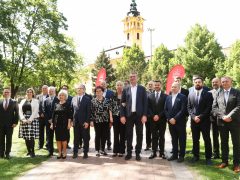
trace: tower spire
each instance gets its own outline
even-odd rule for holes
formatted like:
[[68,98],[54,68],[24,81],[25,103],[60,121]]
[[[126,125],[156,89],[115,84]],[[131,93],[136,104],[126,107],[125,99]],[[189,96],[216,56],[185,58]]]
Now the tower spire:
[[130,10],[127,14],[128,17],[130,13],[131,14],[135,17],[139,16],[140,14],[139,10],[138,12],[137,9],[137,5],[135,1],[136,0],[132,0],[132,3],[130,5]]

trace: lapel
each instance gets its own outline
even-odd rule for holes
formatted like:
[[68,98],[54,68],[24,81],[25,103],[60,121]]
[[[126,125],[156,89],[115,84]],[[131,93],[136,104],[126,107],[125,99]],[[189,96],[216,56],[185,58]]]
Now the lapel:
[[219,98],[218,98],[221,104],[226,108],[226,106],[224,96],[224,90],[222,89],[219,93]]
[[136,107],[138,103],[138,98],[137,97],[140,97],[139,85],[137,85],[136,95]]
[[228,102],[227,100],[226,108],[228,106],[233,96],[233,90],[232,87],[229,93]]
[[201,105],[200,104],[204,98],[205,94],[206,93],[204,89],[203,89],[201,93],[199,103],[197,104]]
[[133,104],[132,103],[132,97],[131,90],[131,86],[128,87],[129,101],[129,105]]

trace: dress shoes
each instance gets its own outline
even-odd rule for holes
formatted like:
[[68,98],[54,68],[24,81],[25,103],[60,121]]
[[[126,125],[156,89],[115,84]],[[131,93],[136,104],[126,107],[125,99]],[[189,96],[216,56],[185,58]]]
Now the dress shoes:
[[185,162],[184,161],[184,157],[179,157],[177,161],[179,163]]
[[119,155],[117,153],[113,153],[112,157],[117,157]]
[[160,157],[163,159],[167,159],[165,155],[165,154],[160,153],[159,156]]
[[119,153],[118,156],[119,157],[123,157],[123,154]]
[[212,160],[210,159],[206,159],[206,165],[212,166],[210,165],[212,165]]
[[100,157],[100,152],[98,151],[96,151],[96,156],[99,157]]
[[233,170],[235,173],[239,173],[240,171],[240,166],[239,165],[235,165],[237,166],[234,166]]
[[82,149],[82,145],[80,145],[78,149]]
[[78,156],[77,152],[76,154],[75,152],[72,157],[74,159],[76,159]]
[[84,153],[83,159],[87,159],[88,158],[88,154],[86,153]]
[[155,159],[153,158],[157,157],[156,153],[152,153],[149,158],[150,159]]
[[11,158],[9,154],[7,154],[6,153],[5,158],[9,160]]
[[217,167],[221,169],[222,169],[228,166],[228,163],[222,163],[217,166]]
[[150,150],[151,146],[148,146],[143,150],[146,151]]
[[136,154],[136,160],[139,161],[141,160],[141,158],[140,154]]
[[112,150],[111,146],[109,146],[108,145],[107,150]]
[[100,154],[104,155],[105,156],[108,154],[103,150],[99,152],[101,153]]
[[125,157],[125,160],[129,160],[133,157],[132,156],[131,154],[127,154]]
[[30,152],[30,157],[33,158],[37,157],[36,156],[34,152],[32,152],[31,154]]
[[191,160],[190,162],[193,163],[197,163],[195,162],[199,161],[199,157],[194,156]]
[[169,159],[168,157],[168,161],[171,161],[179,159],[177,157],[172,155]]

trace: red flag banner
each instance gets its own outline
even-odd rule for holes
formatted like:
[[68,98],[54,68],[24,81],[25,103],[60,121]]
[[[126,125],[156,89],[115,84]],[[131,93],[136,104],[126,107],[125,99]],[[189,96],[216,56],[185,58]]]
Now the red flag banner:
[[100,86],[101,82],[101,81],[105,81],[106,79],[106,69],[105,68],[101,68],[98,73],[96,81],[96,86]]
[[178,76],[179,77],[183,78],[185,74],[185,70],[183,66],[181,65],[176,65],[169,71],[166,84],[166,92],[168,95],[171,89],[171,86],[174,81],[174,78]]

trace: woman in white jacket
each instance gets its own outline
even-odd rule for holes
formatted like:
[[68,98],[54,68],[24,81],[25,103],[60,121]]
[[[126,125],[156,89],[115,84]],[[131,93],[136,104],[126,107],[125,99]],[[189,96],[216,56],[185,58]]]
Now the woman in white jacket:
[[26,154],[32,156],[30,157],[35,157],[34,146],[35,148],[35,139],[38,139],[39,137],[39,123],[38,119],[39,115],[39,104],[38,100],[33,97],[35,97],[35,93],[33,89],[32,88],[28,88],[26,92],[26,98],[21,101],[19,105],[20,127],[19,125],[19,138],[21,138],[25,139],[25,142],[27,147],[28,153]]

